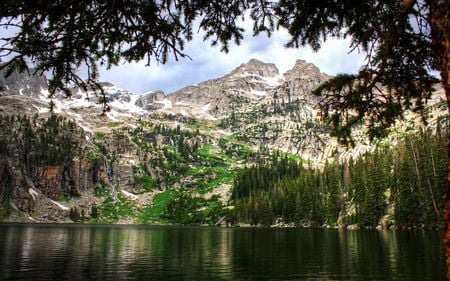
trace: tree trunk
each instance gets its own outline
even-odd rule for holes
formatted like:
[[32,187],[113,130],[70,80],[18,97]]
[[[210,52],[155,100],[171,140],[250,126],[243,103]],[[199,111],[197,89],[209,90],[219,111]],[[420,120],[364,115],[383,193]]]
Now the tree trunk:
[[[427,0],[430,10],[430,19],[432,42],[432,49],[439,61],[439,68],[441,75],[441,81],[445,91],[448,110],[448,114],[450,117],[450,1],[446,0]],[[445,201],[445,218],[447,225],[447,231],[444,242],[447,250],[447,266],[448,272],[447,277],[450,281],[450,164],[448,167],[448,179],[447,191]],[[448,141],[448,157],[450,160],[450,140],[447,135]]]

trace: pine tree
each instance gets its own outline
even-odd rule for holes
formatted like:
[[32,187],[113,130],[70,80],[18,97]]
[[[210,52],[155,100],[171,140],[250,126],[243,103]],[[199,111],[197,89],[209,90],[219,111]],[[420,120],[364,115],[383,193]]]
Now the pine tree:
[[284,222],[286,223],[290,223],[295,222],[296,208],[296,193],[292,191],[288,191],[284,200],[281,201],[283,202],[282,209],[282,217]]
[[420,204],[417,192],[418,189],[416,180],[417,178],[417,172],[414,166],[413,153],[411,145],[411,139],[409,136],[405,142],[400,144],[396,170],[397,185],[396,206],[395,215],[397,223],[401,226],[416,224],[418,216],[418,207]]
[[324,168],[324,179],[323,179],[326,191],[325,203],[326,207],[325,206],[326,214],[326,220],[329,225],[336,225],[338,217],[342,207],[341,199],[340,180],[339,182],[338,172],[341,167],[333,165],[328,164],[328,161]]

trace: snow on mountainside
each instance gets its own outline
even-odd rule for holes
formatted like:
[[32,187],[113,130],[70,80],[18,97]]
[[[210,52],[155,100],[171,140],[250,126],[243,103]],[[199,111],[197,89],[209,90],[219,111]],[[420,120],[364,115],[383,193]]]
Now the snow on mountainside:
[[[307,159],[321,160],[331,157],[348,157],[349,153],[357,154],[370,148],[361,132],[358,146],[351,153],[340,147],[335,140],[328,135],[329,128],[318,119],[317,98],[310,93],[330,76],[321,72],[316,66],[303,60],[298,60],[293,68],[282,75],[275,65],[251,59],[224,76],[186,87],[169,94],[159,91],[152,91],[140,96],[106,82],[101,83],[106,93],[110,110],[103,116],[99,98],[92,92],[87,93],[75,88],[71,97],[57,96],[50,102],[46,88],[46,80],[41,76],[30,76],[15,73],[9,78],[0,77],[0,112],[23,112],[44,114],[49,112],[49,105],[53,101],[55,112],[69,117],[85,130],[91,132],[98,130],[109,132],[108,122],[123,123],[133,126],[134,120],[145,119],[153,122],[184,126],[196,120],[210,123],[208,129],[212,135],[233,134],[242,140],[256,146],[263,144],[270,148],[279,149],[302,156]],[[434,98],[432,104],[440,104],[442,88]]]
[[[346,159],[374,149],[375,145],[367,140],[363,125],[355,131],[356,145],[352,150],[341,146],[329,135],[330,127],[319,119],[318,98],[310,93],[330,77],[314,65],[299,59],[291,70],[281,75],[275,65],[252,59],[224,76],[186,87],[169,94],[159,91],[137,95],[106,82],[102,83],[110,110],[103,115],[99,97],[92,92],[86,93],[74,87],[70,98],[58,94],[50,101],[45,78],[14,73],[10,78],[0,77],[0,200],[11,202],[11,214],[6,218],[10,221],[40,221],[44,222],[67,221],[119,223],[155,223],[161,218],[161,204],[185,191],[195,198],[204,198],[212,209],[220,201],[229,207],[233,183],[241,169],[265,161],[276,155],[283,155],[298,162],[319,166],[329,161]],[[431,125],[444,121],[447,113],[442,88],[438,89],[426,111]],[[406,113],[405,118],[383,142],[387,145],[395,143],[405,132],[419,129],[419,116]],[[56,114],[49,114],[50,103]],[[214,225],[220,218],[214,218],[209,223]]]
[[[102,82],[111,111],[107,116],[113,121],[117,121],[117,119],[149,114],[158,111],[212,120],[219,117],[226,117],[236,110],[237,101],[246,101],[246,105],[264,102],[266,103],[276,98],[286,96],[291,98],[290,94],[275,89],[282,85],[288,87],[290,92],[296,95],[303,95],[329,77],[321,73],[316,67],[303,61],[298,61],[295,67],[284,75],[280,75],[275,65],[264,63],[252,58],[250,61],[239,66],[230,73],[222,77],[186,87],[167,95],[163,91],[150,92],[143,95],[137,95],[115,86],[107,82]],[[45,104],[50,102],[46,88],[46,82],[44,77],[28,77],[27,75],[14,73],[14,77],[6,78],[1,74],[0,79],[0,85],[3,95],[27,95],[43,102],[36,106],[39,112],[46,112],[50,108]],[[56,96],[53,101],[57,113],[90,109],[91,113],[102,110],[97,97],[92,91],[87,93],[75,88],[71,97]],[[306,68],[302,70],[303,65],[314,70]],[[298,83],[305,83],[300,87]]]
[[[272,64],[266,64],[257,60],[253,59],[247,63],[239,66],[229,74],[217,79],[210,80],[194,85],[188,86],[166,96],[167,100],[164,108],[166,112],[169,107],[171,112],[204,119],[210,120],[230,115],[232,111],[236,109],[233,106],[238,100],[253,103],[260,100],[283,81],[283,77],[278,73],[278,69]],[[153,102],[145,105],[157,109],[161,107],[156,104],[163,102],[160,100],[154,100]],[[166,106],[170,102],[171,107]]]

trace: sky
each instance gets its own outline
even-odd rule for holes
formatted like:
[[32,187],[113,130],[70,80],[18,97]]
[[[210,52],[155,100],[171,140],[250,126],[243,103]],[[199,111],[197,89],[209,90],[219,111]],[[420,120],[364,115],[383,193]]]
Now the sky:
[[220,47],[211,47],[209,41],[202,41],[203,35],[199,34],[191,41],[186,44],[185,52],[192,58],[182,58],[176,61],[172,56],[166,64],[158,64],[154,62],[149,66],[145,66],[146,62],[126,63],[115,66],[108,70],[100,69],[100,80],[110,82],[119,87],[137,94],[142,94],[150,91],[161,90],[168,94],[186,86],[198,83],[206,80],[220,77],[230,72],[241,64],[255,58],[267,63],[274,63],[282,74],[292,68],[298,59],[303,59],[318,66],[322,72],[332,75],[340,73],[356,73],[364,62],[364,55],[355,51],[349,54],[350,40],[327,39],[318,52],[314,52],[309,48],[292,49],[283,47],[289,39],[288,33],[284,30],[277,31],[269,38],[264,34],[252,37],[251,22],[244,22],[244,27],[247,31],[242,42],[239,46],[231,44],[229,53],[220,52]]
[[[264,33],[254,37],[252,33],[252,21],[246,16],[247,20],[237,23],[246,30],[241,45],[230,44],[230,53],[224,53],[220,51],[220,46],[210,47],[210,41],[203,41],[203,33],[201,32],[191,41],[186,44],[184,52],[192,58],[180,58],[178,62],[171,56],[166,64],[158,64],[154,61],[150,66],[146,66],[146,61],[131,63],[123,63],[110,69],[100,68],[100,81],[108,81],[119,87],[134,93],[139,94],[157,90],[161,90],[168,94],[173,92],[183,87],[226,75],[241,64],[255,58],[267,63],[274,63],[278,68],[281,74],[292,68],[298,59],[303,59],[318,66],[322,72],[332,75],[340,73],[356,73],[364,62],[364,55],[355,51],[349,54],[350,39],[342,40],[329,38],[318,52],[314,52],[309,48],[303,48],[297,49],[284,47],[290,37],[286,30],[275,31],[269,39]],[[0,29],[0,36],[9,35],[16,31]],[[82,68],[79,73],[84,73]]]

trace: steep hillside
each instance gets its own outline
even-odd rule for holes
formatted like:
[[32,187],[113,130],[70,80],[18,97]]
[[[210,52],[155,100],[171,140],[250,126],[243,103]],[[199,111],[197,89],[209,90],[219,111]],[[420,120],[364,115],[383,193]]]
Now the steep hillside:
[[[262,165],[269,171],[278,171],[278,165],[292,167],[293,179],[301,174],[301,167],[319,168],[334,160],[343,161],[375,149],[376,145],[368,143],[364,136],[364,126],[356,132],[357,145],[352,149],[341,146],[328,135],[329,127],[320,121],[317,108],[318,98],[310,93],[329,77],[312,64],[299,60],[291,70],[281,75],[275,65],[253,59],[222,77],[186,87],[170,94],[157,91],[140,96],[118,88],[107,82],[103,83],[110,109],[105,115],[95,93],[74,89],[70,99],[58,95],[50,101],[47,97],[45,78],[15,74],[10,78],[0,78],[0,198],[1,202],[0,219],[7,221],[138,223],[227,224],[251,221],[239,218],[243,214],[233,208],[242,205],[247,195],[239,196],[233,195],[241,177],[250,168]],[[384,146],[398,142],[402,137],[418,129],[417,116],[410,114],[389,137],[377,144]],[[433,98],[428,109],[431,127],[445,123],[445,110],[440,91]],[[286,174],[276,174],[275,179],[282,181]],[[256,184],[268,187],[273,185],[263,181]],[[49,112],[50,103],[54,104],[54,112]]]

